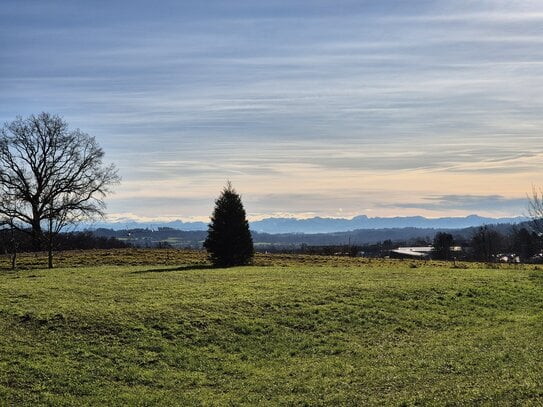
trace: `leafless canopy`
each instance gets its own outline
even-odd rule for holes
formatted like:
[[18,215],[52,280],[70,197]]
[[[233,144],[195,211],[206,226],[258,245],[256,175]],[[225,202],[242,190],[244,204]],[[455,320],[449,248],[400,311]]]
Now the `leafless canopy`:
[[533,226],[539,234],[543,234],[543,191],[541,188],[537,189],[534,185],[532,188],[532,194],[529,198],[528,211],[530,217],[532,221]]
[[0,132],[0,216],[11,220],[18,228],[31,230],[34,238],[41,239],[43,235],[42,231],[45,226],[50,234],[57,233],[65,226],[85,219],[103,215],[105,197],[111,186],[119,182],[117,171],[114,165],[105,166],[103,162],[104,153],[94,138],[78,130],[69,130],[67,123],[60,116],[42,113],[25,118],[19,117],[12,122],[5,124]]

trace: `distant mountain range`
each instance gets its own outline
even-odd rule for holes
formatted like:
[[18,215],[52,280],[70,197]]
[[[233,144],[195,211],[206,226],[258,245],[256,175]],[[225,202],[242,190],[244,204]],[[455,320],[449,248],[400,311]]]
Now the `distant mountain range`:
[[274,233],[319,233],[342,232],[363,229],[413,228],[454,229],[459,229],[487,224],[506,223],[518,223],[528,220],[524,217],[506,218],[489,218],[472,215],[465,217],[426,218],[421,216],[405,217],[375,217],[371,218],[363,215],[351,219],[333,218],[322,218],[318,217],[307,219],[273,218],[268,218],[251,224],[252,229],[259,232]]
[[[401,217],[369,217],[361,215],[351,219],[339,218],[330,218],[316,217],[307,219],[285,218],[268,218],[250,223],[251,229],[256,232],[273,234],[286,233],[307,233],[305,234],[343,232],[361,229],[386,229],[409,228],[434,229],[460,229],[481,226],[487,224],[516,224],[529,220],[525,217],[497,218],[482,217],[477,215],[471,215],[463,217],[426,218],[421,216]],[[164,227],[187,231],[199,231],[207,229],[207,222],[184,222],[180,220],[170,222],[102,222],[83,226],[90,229],[105,228],[116,230],[123,230],[143,228],[155,229]]]

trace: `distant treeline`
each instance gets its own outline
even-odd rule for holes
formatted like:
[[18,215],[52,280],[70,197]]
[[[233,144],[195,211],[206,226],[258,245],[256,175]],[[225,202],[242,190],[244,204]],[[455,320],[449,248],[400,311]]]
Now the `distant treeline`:
[[[101,249],[124,248],[132,246],[127,242],[122,241],[114,237],[109,237],[97,235],[89,230],[82,232],[62,233],[55,237],[55,250],[75,250],[80,249],[84,250],[89,249]],[[31,252],[35,250],[33,242],[29,233],[22,231],[6,229],[0,230],[0,253],[9,254],[16,252]]]
[[370,257],[386,257],[391,255],[393,249],[400,247],[432,246],[434,250],[429,254],[429,258],[444,260],[458,260],[492,262],[504,262],[543,263],[543,240],[539,234],[525,227],[515,227],[501,231],[497,228],[484,226],[476,228],[471,228],[469,238],[459,234],[454,235],[444,232],[436,233],[433,240],[416,238],[403,241],[393,241],[389,239],[381,242],[359,245],[355,244],[333,245],[311,245],[303,244],[289,248],[272,246],[268,247],[265,251],[272,252],[285,252],[319,255],[359,256]]
[[[424,229],[410,228],[376,229],[362,229],[346,232],[308,234],[300,233],[291,233],[271,234],[251,231],[256,250],[289,249],[298,248],[302,245],[313,246],[337,246],[350,245],[354,246],[371,245],[386,241],[391,241],[409,245],[430,244],[437,233],[444,232],[452,234],[455,240],[459,242],[469,240],[478,229],[478,227],[473,227],[462,229]],[[193,248],[200,248],[207,235],[207,231],[184,231],[167,227],[162,227],[155,229],[142,228],[125,230],[116,230],[100,228],[93,231],[96,236],[115,238],[137,247],[155,247],[159,245],[169,245],[176,248],[188,247]],[[504,235],[510,234],[512,230],[523,225],[501,224],[488,226]]]
[[[449,236],[449,245],[460,246],[463,251],[449,255],[446,250],[434,254],[435,257],[483,261],[494,261],[506,257],[510,259],[517,257],[522,261],[540,261],[543,246],[541,237],[533,231],[530,222],[517,225],[503,224],[447,230],[410,228],[367,230],[357,230],[349,232],[309,234],[294,233],[274,234],[252,232],[256,250],[262,252],[284,252],[313,254],[382,257],[389,255],[391,250],[400,246],[427,246],[434,245],[436,236],[445,234]],[[202,242],[206,239],[207,231],[183,231],[166,227],[155,229],[134,229],[119,231],[108,229],[98,229],[93,232],[96,236],[111,239],[117,239],[129,245],[146,247],[202,248]]]
[[[462,229],[444,230],[411,228],[368,230],[357,230],[349,232],[309,234],[291,233],[282,234],[252,233],[256,251],[265,252],[282,252],[330,255],[381,257],[389,255],[391,250],[401,246],[432,246],[437,235],[450,235],[450,244],[461,247],[463,251],[449,255],[458,259],[484,261],[497,261],[504,258],[511,259],[517,257],[524,262],[540,262],[543,249],[543,241],[539,235],[533,231],[529,222],[520,225],[502,224]],[[171,228],[163,227],[156,229],[145,229],[115,230],[102,228],[91,231],[61,233],[55,240],[55,250],[100,249],[135,247],[164,248],[189,248],[200,249],[207,235],[207,231],[183,231]],[[0,249],[1,253],[28,252],[33,250],[32,241],[27,233],[5,229],[0,231]],[[440,255],[435,252],[434,257]]]

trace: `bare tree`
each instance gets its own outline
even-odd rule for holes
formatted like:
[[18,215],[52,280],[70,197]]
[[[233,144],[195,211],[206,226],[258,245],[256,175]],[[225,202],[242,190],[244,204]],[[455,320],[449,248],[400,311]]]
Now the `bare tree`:
[[36,250],[46,244],[48,251],[48,266],[52,268],[52,252],[54,236],[66,226],[86,219],[103,216],[105,207],[104,199],[111,186],[121,181],[113,164],[106,166],[103,162],[104,152],[94,138],[78,129],[70,130],[67,123],[59,116],[45,113],[24,118],[19,117],[13,121],[4,125],[0,133],[0,215],[13,220],[13,225],[19,229],[30,232]]
[[531,197],[528,197],[528,211],[529,215],[532,220],[532,226],[540,235],[543,234],[543,191],[540,187],[538,190],[535,186],[532,186],[532,193]]
[[477,260],[482,261],[491,261],[495,259],[495,255],[502,249],[504,238],[499,232],[485,225],[478,228],[474,233],[471,239],[471,248],[473,257]]
[[3,218],[5,219],[0,219],[0,232],[2,240],[2,248],[4,253],[9,256],[10,261],[12,270],[16,268],[17,261],[17,257],[19,246],[19,242],[17,238],[17,231],[15,227],[12,219]]
[[433,254],[436,259],[443,260],[449,260],[451,257],[451,247],[454,242],[453,236],[451,234],[443,232],[439,232],[434,236],[433,247]]

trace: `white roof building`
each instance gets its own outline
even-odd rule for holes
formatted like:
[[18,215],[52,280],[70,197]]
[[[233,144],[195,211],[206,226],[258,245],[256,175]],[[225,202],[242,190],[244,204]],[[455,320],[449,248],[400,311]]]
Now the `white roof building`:
[[400,247],[397,249],[391,250],[391,253],[401,256],[417,258],[425,258],[429,257],[430,253],[432,252],[433,248],[431,245],[426,247]]

